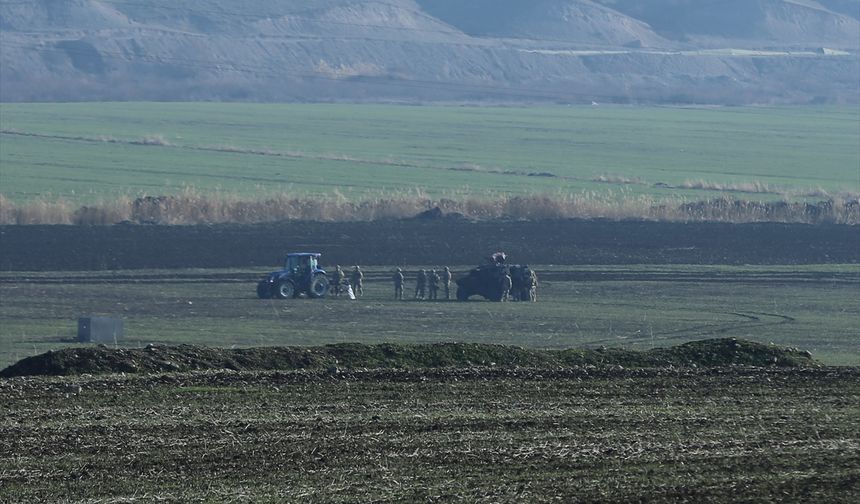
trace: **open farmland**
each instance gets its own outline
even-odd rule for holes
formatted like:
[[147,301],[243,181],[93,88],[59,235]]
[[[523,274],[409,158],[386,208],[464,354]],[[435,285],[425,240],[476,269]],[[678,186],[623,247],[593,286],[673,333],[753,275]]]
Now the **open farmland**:
[[[351,223],[296,223],[248,226],[0,226],[3,242],[0,264],[0,365],[74,342],[77,317],[88,314],[116,315],[126,319],[129,346],[143,346],[149,342],[210,344],[223,346],[310,345],[337,342],[414,342],[463,341],[511,344],[543,348],[614,346],[647,348],[714,336],[734,336],[804,348],[828,364],[860,364],[856,335],[860,332],[860,264],[858,226],[832,225],[727,224],[584,221],[484,222],[439,219]],[[452,266],[456,275],[465,272],[464,257],[479,261],[486,251],[501,248],[511,254],[512,261],[530,263],[541,275],[540,303],[530,304],[392,302],[390,275],[395,264],[406,268],[408,286],[414,287],[414,271],[420,267]],[[361,264],[367,272],[366,297],[355,303],[337,300],[282,302],[255,299],[255,282],[277,266],[286,250],[321,250],[325,266]]]
[[860,192],[857,168],[860,163],[860,109],[852,107],[758,108],[562,107],[544,108],[493,108],[357,105],[277,105],[207,103],[83,103],[75,104],[0,104],[0,161],[3,195],[13,201],[64,199],[83,206],[124,196],[174,194],[186,188],[250,198],[285,192],[296,195],[333,195],[335,190],[352,199],[373,198],[383,194],[427,194],[434,197],[496,193],[516,194],[624,190],[636,196],[705,198],[728,193],[764,199],[779,197],[772,192],[789,192],[788,197],[803,197],[810,189],[854,193]]
[[[828,364],[860,365],[857,336],[860,325],[860,269],[857,265],[759,266],[534,266],[541,276],[538,303],[446,302],[393,301],[389,278],[392,267],[367,267],[365,297],[355,302],[339,299],[311,300],[256,300],[254,286],[265,270],[154,270],[91,272],[9,272],[0,274],[0,367],[47,349],[76,345],[76,319],[85,313],[124,317],[127,339],[120,344],[138,348],[150,343],[175,344],[183,343],[222,346],[311,345],[346,342],[381,343],[473,342],[518,345],[535,348],[606,347],[645,349],[713,337],[736,337],[811,350],[814,357]],[[414,289],[414,267],[408,269],[407,290]],[[455,277],[468,267],[454,267]]]
[[17,271],[110,270],[267,267],[282,260],[284,251],[302,249],[322,251],[326,264],[397,265],[422,264],[462,264],[466,259],[477,261],[493,250],[503,249],[517,261],[537,264],[584,265],[674,264],[729,265],[860,264],[860,229],[857,225],[803,224],[621,221],[564,219],[538,221],[476,221],[443,218],[426,220],[412,219],[365,222],[285,222],[250,225],[157,226],[118,225],[114,226],[0,226],[3,247],[0,251],[0,270]]
[[[167,374],[0,378],[0,464],[0,502],[272,502],[297,501],[320,502],[679,502],[848,502],[860,492],[858,334],[860,311],[856,226],[756,224],[748,225],[583,221],[477,223],[440,219],[361,223],[307,223],[264,226],[2,226],[4,271],[0,275],[0,366],[53,349],[84,356],[75,340],[76,318],[87,313],[123,317],[127,338],[111,348],[88,347],[95,353],[131,354],[125,347],[156,356],[155,364],[170,369],[177,350],[147,344],[190,344],[238,348],[278,346],[371,343],[409,353],[417,342],[450,350],[450,342],[507,344],[525,348],[494,347],[497,353],[526,354],[533,349],[589,348],[597,356],[618,354],[614,347],[645,350],[709,338],[735,337],[807,350],[824,366],[780,367],[776,359],[762,365],[639,365],[502,364],[480,358],[449,367],[396,369],[344,362],[304,370],[171,372]],[[567,262],[534,266],[541,278],[538,303],[392,301],[389,279],[395,261],[408,269],[407,293],[414,285],[414,270],[431,258],[478,257],[495,244],[516,252],[516,258],[553,257]],[[367,259],[365,295],[361,300],[258,300],[253,285],[285,249],[297,245],[321,249],[330,260]],[[116,262],[162,261],[161,269],[115,269]],[[232,268],[190,269],[176,265],[219,263]],[[182,347],[186,352],[219,354],[219,350]],[[38,264],[40,271],[21,271],[21,264]],[[458,275],[470,266],[450,264]]]
[[[471,502],[848,502],[860,492],[860,409],[860,375],[857,368],[801,368],[611,369],[590,367],[569,369],[487,368],[428,370],[346,370],[342,372],[217,372],[126,377],[117,375],[92,378],[17,378],[0,380],[0,437],[0,501],[14,503],[58,501],[79,502],[448,502],[460,500]],[[81,387],[80,394],[69,393],[69,382]]]
[[[46,359],[78,361],[100,354],[147,356],[155,374],[131,375],[142,370],[132,356],[127,375],[0,378],[0,502],[256,501],[361,502],[638,502],[848,502],[860,492],[860,344],[860,238],[858,227],[828,220],[805,224],[574,220],[476,220],[450,215],[427,219],[386,219],[369,222],[283,222],[249,225],[0,226],[0,367],[51,350]],[[255,198],[283,190],[313,197],[340,191],[345,199],[374,198],[383,191],[439,197],[469,194],[521,194],[613,188],[615,195],[703,197],[779,185],[789,198],[813,198],[806,188],[859,192],[856,109],[687,109],[606,107],[534,109],[296,105],[103,103],[99,104],[2,105],[2,193],[14,201],[68,199],[78,206],[126,195],[218,190]],[[491,343],[496,353],[535,355],[563,349],[599,357],[596,365],[556,360],[504,363],[458,354],[457,366],[378,366],[320,359],[317,367],[190,371],[172,362],[184,351],[202,356],[255,351],[266,360],[275,345],[309,360],[325,351],[300,348],[338,343],[337,352],[375,344],[375,352],[461,349]],[[488,253],[502,249],[540,275],[538,303],[393,301],[390,277],[395,264],[406,268],[408,298],[418,269],[451,265],[457,278]],[[254,284],[289,250],[319,250],[327,267],[360,263],[365,269],[365,294],[360,300],[259,300]],[[695,362],[607,363],[602,356],[724,337],[751,340],[806,361],[793,369],[776,357],[759,364]],[[76,318],[86,315],[116,316],[125,320],[125,338],[104,348],[76,343]],[[701,189],[682,187],[689,178],[709,180]],[[79,369],[98,369],[98,363],[84,362]],[[758,191],[754,198],[783,197]]]

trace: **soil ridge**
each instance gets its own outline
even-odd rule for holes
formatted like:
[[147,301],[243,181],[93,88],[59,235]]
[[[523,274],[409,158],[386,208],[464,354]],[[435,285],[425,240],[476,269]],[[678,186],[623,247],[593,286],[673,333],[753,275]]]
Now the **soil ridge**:
[[167,346],[153,345],[138,349],[112,348],[105,346],[71,347],[26,358],[0,371],[0,377],[97,375],[121,373],[145,374],[217,370],[252,371],[285,370],[325,370],[336,375],[343,369],[419,369],[493,367],[528,367],[548,370],[569,367],[715,367],[738,366],[773,367],[811,367],[819,365],[809,352],[734,338],[721,338],[696,341],[672,347],[638,351],[615,348],[547,350],[500,345],[467,343],[402,344],[388,343],[374,344],[344,343],[313,347],[267,347],[232,349],[190,345]]

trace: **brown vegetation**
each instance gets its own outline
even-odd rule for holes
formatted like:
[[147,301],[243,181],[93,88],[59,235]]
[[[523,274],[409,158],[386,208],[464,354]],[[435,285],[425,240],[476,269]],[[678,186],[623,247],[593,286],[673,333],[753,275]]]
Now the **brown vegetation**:
[[666,186],[674,188],[724,192],[758,194],[777,194],[789,199],[801,197],[812,198],[848,200],[856,200],[860,198],[860,194],[848,191],[831,192],[819,187],[811,188],[790,188],[772,185],[759,181],[728,183],[722,183],[707,181],[701,180],[688,180],[677,186]]
[[666,221],[708,221],[738,223],[756,222],[860,224],[860,201],[855,197],[831,197],[815,203],[780,201],[751,201],[727,197],[692,202],[679,198],[659,199],[644,195],[637,196],[624,191],[620,193],[537,194],[522,196],[503,195],[434,199],[420,193],[414,194],[384,196],[353,201],[336,192],[333,196],[295,196],[283,193],[260,199],[247,199],[231,194],[206,194],[188,188],[178,194],[169,196],[146,196],[135,199],[124,197],[94,205],[77,207],[69,201],[40,199],[18,204],[0,194],[0,224],[26,225],[45,224],[106,225],[124,222],[147,224],[183,225],[218,223],[244,224],[288,221],[369,221],[413,217],[428,210],[438,208],[441,215],[455,215],[477,220],[496,219],[518,219],[531,220],[572,218],[640,219]]

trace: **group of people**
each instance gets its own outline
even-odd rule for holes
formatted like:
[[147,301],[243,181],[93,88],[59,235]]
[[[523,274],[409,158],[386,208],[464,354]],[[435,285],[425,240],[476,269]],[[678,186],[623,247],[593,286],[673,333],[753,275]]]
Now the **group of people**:
[[516,282],[512,277],[513,272],[504,272],[500,280],[502,288],[502,292],[501,301],[527,301],[536,302],[537,289],[538,283],[536,272],[532,270],[527,268],[521,268],[516,271],[517,277]]
[[[415,300],[438,300],[441,289],[445,300],[451,300],[452,273],[447,265],[441,270],[432,269],[428,271],[424,269],[418,270],[414,295]],[[330,284],[330,293],[336,297],[346,293],[351,298],[363,297],[363,284],[364,274],[359,266],[355,265],[349,274],[342,269],[340,265],[336,265]],[[515,300],[523,301],[527,300],[536,301],[537,278],[534,271],[528,270],[524,279],[520,282],[522,290],[512,291],[513,282],[509,273],[505,272],[501,279],[502,301]],[[396,300],[403,300],[405,276],[402,270],[399,266],[392,277],[394,288],[394,296]]]
[[344,293],[353,292],[351,297],[361,297],[363,294],[363,281],[364,275],[359,266],[355,265],[348,278],[340,265],[336,265],[330,285],[331,294],[336,297]]
[[[450,300],[450,292],[452,277],[451,270],[447,266],[439,273],[434,269],[429,271],[422,269],[418,272],[415,291],[414,295],[414,299],[421,300],[438,300],[440,287],[442,289],[446,300]],[[398,267],[393,276],[395,300],[403,300],[403,292],[404,276],[402,270]]]

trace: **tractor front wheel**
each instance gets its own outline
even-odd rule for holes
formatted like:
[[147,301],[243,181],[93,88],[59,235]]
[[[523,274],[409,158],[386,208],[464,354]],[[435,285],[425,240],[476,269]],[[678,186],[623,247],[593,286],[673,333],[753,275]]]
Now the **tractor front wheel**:
[[296,292],[294,284],[288,280],[284,280],[279,283],[276,289],[276,297],[280,299],[287,299],[295,297]]
[[316,298],[324,298],[329,290],[329,282],[326,276],[322,274],[315,274],[312,279],[310,285],[309,293],[311,297]]
[[265,280],[263,280],[258,283],[257,288],[257,294],[258,298],[263,299],[267,299],[271,298],[271,291],[269,283]]

